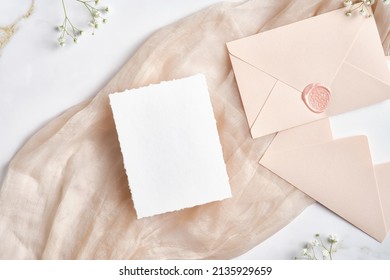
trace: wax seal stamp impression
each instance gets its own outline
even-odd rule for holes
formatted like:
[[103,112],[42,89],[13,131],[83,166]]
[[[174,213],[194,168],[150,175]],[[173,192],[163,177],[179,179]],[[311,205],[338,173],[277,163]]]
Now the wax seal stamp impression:
[[318,83],[312,83],[305,87],[302,93],[302,99],[307,107],[313,112],[316,113],[320,113],[324,112],[327,108],[329,104],[331,96],[331,93],[329,89],[323,85],[322,85]]

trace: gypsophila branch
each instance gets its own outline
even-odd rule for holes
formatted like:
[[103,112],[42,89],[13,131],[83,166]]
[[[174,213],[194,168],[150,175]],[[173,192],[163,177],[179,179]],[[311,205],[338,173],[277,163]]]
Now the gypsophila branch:
[[302,251],[301,256],[297,257],[295,257],[296,260],[300,259],[301,260],[318,260],[317,253],[321,253],[323,261],[324,260],[331,260],[333,259],[333,255],[336,251],[337,249],[338,239],[336,235],[332,234],[327,238],[328,246],[325,245],[320,235],[321,234],[316,234],[314,240],[313,240],[304,247]]
[[[58,42],[61,47],[65,46],[66,41],[66,37],[70,37],[74,43],[78,43],[79,37],[83,34],[83,30],[76,27],[72,22],[68,15],[67,6],[66,8],[65,0],[61,0],[62,7],[63,9],[64,19],[61,25],[60,24],[57,28],[60,33],[60,37],[58,38]],[[92,31],[92,35],[94,35],[96,30],[99,26],[100,22],[102,23],[106,23],[107,19],[101,15],[109,12],[109,7],[104,7],[98,6],[100,0],[86,0],[88,1],[80,0],[74,0],[82,5],[88,12],[90,18],[89,22],[89,26],[93,27]]]
[[[348,8],[347,9],[346,15],[348,16],[352,16],[352,15],[355,11],[359,11],[359,14],[363,16],[371,17],[372,16],[370,7],[374,4],[375,4],[376,0],[358,0],[360,1],[345,0],[344,2],[344,6]],[[390,0],[380,0],[382,1],[384,5],[388,5],[390,4]]]

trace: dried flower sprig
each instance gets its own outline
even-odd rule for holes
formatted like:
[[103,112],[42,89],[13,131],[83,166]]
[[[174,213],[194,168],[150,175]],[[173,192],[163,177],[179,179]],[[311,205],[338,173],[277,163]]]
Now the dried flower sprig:
[[[345,0],[344,2],[344,6],[348,9],[346,13],[347,16],[352,16],[353,12],[358,11],[360,15],[364,16],[371,17],[372,15],[370,11],[370,6],[371,6],[377,1],[375,0],[358,0],[360,1]],[[386,5],[390,4],[390,0],[382,0],[383,4]]]
[[[58,38],[58,42],[61,47],[65,46],[66,40],[66,36],[70,37],[74,43],[78,43],[78,39],[84,32],[84,31],[75,26],[71,21],[68,15],[67,9],[64,0],[61,0],[64,15],[64,19],[61,25],[60,24],[57,28],[60,33],[60,37]],[[93,36],[96,30],[99,26],[100,22],[104,23],[108,22],[106,18],[101,15],[109,12],[109,7],[104,7],[98,6],[100,0],[74,0],[78,2],[83,5],[84,8],[86,8],[90,16],[89,26],[93,27],[92,34]]]
[[303,249],[300,257],[295,257],[295,259],[318,260],[319,260],[318,254],[319,255],[321,255],[322,260],[332,260],[333,256],[337,249],[337,246],[339,241],[336,235],[334,234],[330,234],[327,239],[328,245],[325,245],[320,235],[320,234],[317,233],[314,240],[313,240],[309,243]]
[[22,20],[27,19],[33,14],[35,7],[35,0],[31,0],[31,3],[26,12],[20,16],[13,22],[9,24],[4,26],[0,26],[0,55],[1,57],[1,52],[4,47],[9,43],[11,39],[16,33],[18,29],[19,25]]

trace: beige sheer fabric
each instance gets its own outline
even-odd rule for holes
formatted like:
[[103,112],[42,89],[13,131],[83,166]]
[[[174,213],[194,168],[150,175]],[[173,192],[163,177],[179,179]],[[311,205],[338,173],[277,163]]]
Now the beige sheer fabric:
[[[206,259],[225,259],[238,256],[275,233],[300,213],[312,200],[290,185],[258,164],[258,160],[274,136],[253,140],[250,135],[232,70],[225,46],[226,42],[341,7],[343,1],[273,1],[253,0],[240,3],[223,3],[212,6],[159,31],[149,38],[108,85],[91,100],[70,109],[41,130],[27,142],[11,162],[0,192],[0,257],[23,259]],[[107,95],[113,92],[191,75],[200,72],[206,75],[234,198],[172,213],[136,220]],[[389,41],[388,12],[380,14],[379,26],[387,48]]]

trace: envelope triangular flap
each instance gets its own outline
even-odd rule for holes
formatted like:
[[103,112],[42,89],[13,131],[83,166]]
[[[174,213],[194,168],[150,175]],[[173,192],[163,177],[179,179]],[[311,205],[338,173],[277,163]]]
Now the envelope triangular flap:
[[252,126],[262,107],[262,106],[266,101],[269,95],[277,80],[252,66],[233,56],[231,56],[230,59],[234,70],[237,83],[240,89],[241,98],[246,115],[249,127],[253,127]]
[[361,26],[365,19],[364,17],[347,17],[340,9],[332,12],[327,13],[268,31],[228,43],[227,46],[230,54],[238,58],[294,88],[300,91],[309,84],[315,82],[329,85],[343,60],[346,56]]
[[274,87],[271,94],[262,108],[261,111],[251,129],[252,137],[254,138],[284,130],[287,128],[291,128],[323,118],[328,117],[327,112],[319,114],[313,114],[301,100],[301,92],[279,81],[278,81]]
[[334,94],[332,94],[332,101],[327,110],[329,116],[332,116],[381,102],[390,98],[390,85],[381,81],[372,75],[368,74],[350,63],[344,63],[340,68],[332,84],[332,89]]
[[299,148],[277,153],[266,153],[261,160],[260,163],[308,195],[379,241],[383,240],[386,235],[386,228],[377,187],[367,139],[365,136],[354,136],[315,145]]

